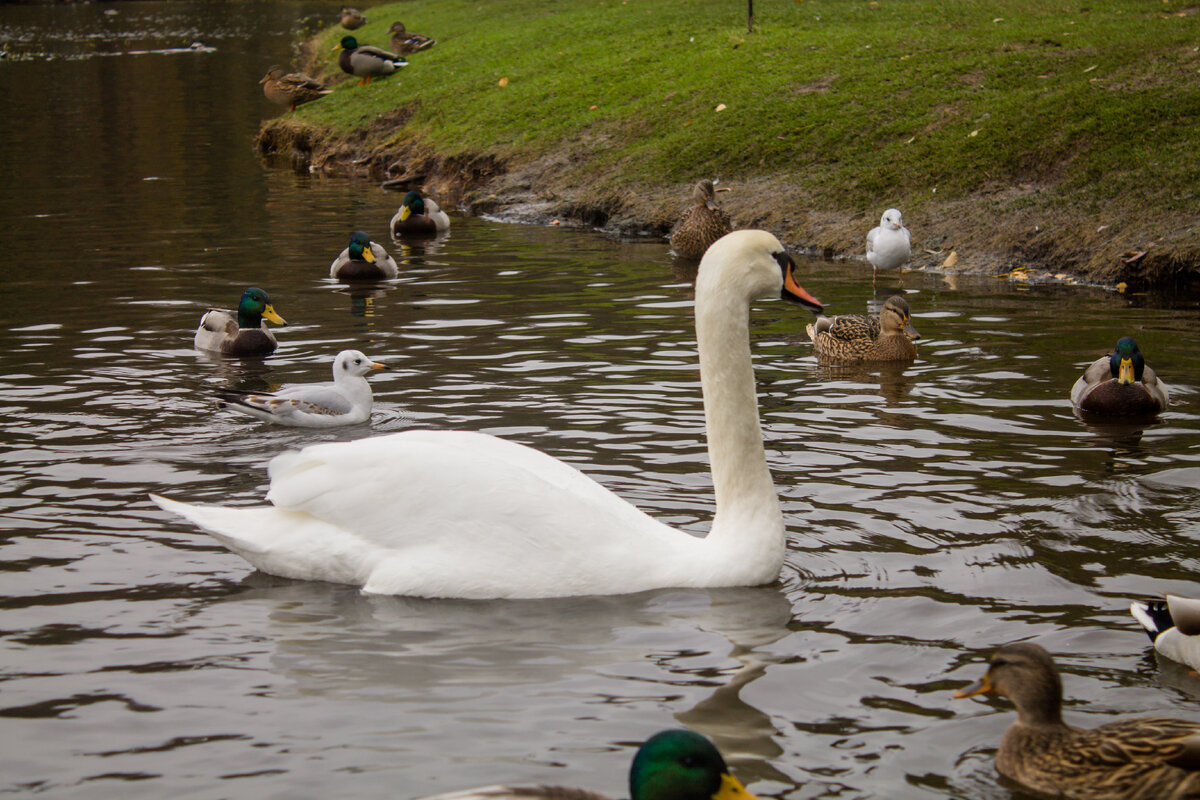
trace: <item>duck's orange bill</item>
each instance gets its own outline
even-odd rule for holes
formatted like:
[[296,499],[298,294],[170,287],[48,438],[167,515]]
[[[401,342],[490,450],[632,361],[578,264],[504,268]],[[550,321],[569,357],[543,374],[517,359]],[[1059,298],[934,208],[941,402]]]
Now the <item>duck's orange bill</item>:
[[958,690],[954,693],[953,698],[958,699],[967,698],[983,694],[991,693],[993,688],[986,674],[980,680],[973,684]]
[[1135,382],[1135,373],[1133,364],[1131,359],[1127,358],[1123,358],[1120,362],[1118,374],[1118,382],[1121,384],[1131,384]]

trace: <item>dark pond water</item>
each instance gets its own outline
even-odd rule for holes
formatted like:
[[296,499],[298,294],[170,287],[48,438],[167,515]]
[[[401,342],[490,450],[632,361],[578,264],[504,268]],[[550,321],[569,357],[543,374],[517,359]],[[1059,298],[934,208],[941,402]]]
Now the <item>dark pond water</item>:
[[[355,227],[382,236],[399,199],[372,184],[275,172],[255,161],[250,140],[269,107],[256,84],[268,64],[287,61],[298,24],[338,4],[141,2],[0,7],[3,178],[0,475],[0,682],[1,787],[7,794],[70,797],[408,797],[502,780],[574,783],[621,795],[632,749],[650,732],[683,722],[714,737],[753,792],[775,798],[1005,798],[990,757],[1012,715],[1005,705],[949,699],[995,644],[1031,638],[1050,648],[1065,671],[1070,719],[1090,725],[1126,712],[1197,716],[1200,681],[1155,658],[1127,612],[1128,598],[1169,590],[1195,594],[1200,530],[1200,309],[1188,299],[1125,297],[1098,289],[1014,286],[1000,280],[905,276],[922,339],[916,364],[892,371],[820,368],[802,331],[808,314],[775,302],[759,306],[752,327],[768,456],[782,497],[792,547],[779,585],[744,590],[655,592],[626,597],[489,603],[363,597],[350,588],[265,577],[145,499],[152,489],[200,502],[257,503],[266,489],[266,461],[287,448],[420,426],[470,428],[508,436],[565,458],[667,522],[702,533],[711,512],[688,283],[660,241],[617,242],[592,231],[527,227],[456,216],[448,239],[400,252],[402,279],[371,292],[350,291],[324,276]],[[352,345],[396,368],[373,379],[377,402],[372,424],[319,432],[273,428],[214,407],[213,388],[324,380],[333,354]],[[1174,393],[1172,408],[1150,427],[1100,428],[1076,420],[1066,397],[1078,373],[1122,334],[1133,334]],[[204,308],[231,305],[246,285],[265,286],[290,324],[266,362],[219,363],[192,352],[191,335]],[[873,294],[866,267],[811,262],[802,282],[836,312],[862,312]]]

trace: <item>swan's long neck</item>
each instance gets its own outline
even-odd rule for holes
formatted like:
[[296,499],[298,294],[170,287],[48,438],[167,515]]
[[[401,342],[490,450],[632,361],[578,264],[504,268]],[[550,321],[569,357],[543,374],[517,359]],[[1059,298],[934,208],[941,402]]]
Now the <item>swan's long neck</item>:
[[735,536],[743,540],[754,532],[782,545],[782,517],[774,484],[766,462],[759,419],[757,397],[749,343],[749,303],[735,292],[718,291],[698,292],[695,310],[702,389],[704,401],[709,455],[715,490],[716,515],[710,537]]

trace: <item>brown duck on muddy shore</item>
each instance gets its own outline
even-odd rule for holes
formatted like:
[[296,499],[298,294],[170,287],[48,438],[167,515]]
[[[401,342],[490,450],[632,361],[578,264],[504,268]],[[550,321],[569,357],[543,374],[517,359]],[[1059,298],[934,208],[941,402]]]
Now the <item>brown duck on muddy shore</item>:
[[312,101],[332,92],[317,80],[301,73],[287,73],[282,66],[274,65],[269,68],[267,75],[260,81],[264,94],[271,102],[289,106],[289,110],[295,111],[297,105]]
[[729,215],[715,205],[715,190],[713,181],[705,179],[698,182],[693,191],[693,204],[683,215],[670,236],[670,244],[676,255],[682,258],[699,260],[711,244],[732,230]]

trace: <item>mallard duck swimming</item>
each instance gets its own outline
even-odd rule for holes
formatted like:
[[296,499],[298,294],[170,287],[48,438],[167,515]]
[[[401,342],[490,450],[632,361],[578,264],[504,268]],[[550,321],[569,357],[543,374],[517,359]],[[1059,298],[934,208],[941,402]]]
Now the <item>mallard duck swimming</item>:
[[450,229],[450,219],[431,198],[423,197],[417,192],[409,191],[404,197],[400,207],[389,223],[394,236],[432,236]]
[[393,23],[389,29],[390,37],[389,42],[393,52],[403,56],[417,52],[433,46],[437,42],[430,37],[419,34],[407,32],[406,28],[403,22],[398,21]]
[[699,260],[711,244],[732,230],[729,215],[715,205],[715,190],[713,181],[705,179],[698,182],[694,188],[692,198],[694,203],[683,215],[670,236],[670,245],[678,257]]
[[833,317],[820,317],[805,327],[814,345],[814,350],[819,359],[833,361],[886,361],[915,359],[917,352],[912,340],[921,338],[912,323],[909,304],[901,295],[894,295],[885,302],[878,316],[852,315],[841,315]]
[[1008,697],[1016,707],[1018,718],[1004,734],[995,760],[998,773],[1038,793],[1076,800],[1158,800],[1200,797],[1200,758],[1196,755],[1200,742],[1200,723],[1165,717],[1144,717],[1111,722],[1091,729],[1075,728],[1061,719],[1062,683],[1054,662],[1044,648],[1031,642],[1001,646],[990,659],[988,670],[980,681],[953,694],[957,698],[988,694]]
[[350,30],[354,30],[360,27],[366,23],[367,19],[361,12],[354,8],[350,7],[342,7],[340,14],[340,23],[343,28]]
[[364,231],[356,231],[352,236],[349,244],[331,264],[330,277],[345,281],[368,280],[385,280],[398,276],[398,268],[394,260],[381,245],[373,242]]
[[[634,757],[629,774],[630,800],[757,800],[731,773],[718,749],[706,737],[687,729],[674,729],[659,732],[645,741]],[[537,785],[495,785],[427,797],[426,800],[610,800],[606,795],[576,787]]]
[[399,67],[406,66],[408,62],[396,54],[371,46],[359,46],[355,37],[347,35],[342,38],[338,45],[333,48],[334,51],[341,51],[338,62],[341,69],[348,74],[359,77],[358,86],[368,85],[373,77],[379,77],[391,74]]
[[294,111],[297,105],[312,101],[333,91],[326,89],[322,83],[302,73],[287,73],[282,66],[272,65],[265,77],[259,81],[263,86],[264,95],[272,102],[289,106],[289,110]]
[[360,423],[369,420],[373,402],[373,394],[365,376],[373,370],[387,369],[386,365],[373,361],[358,350],[346,350],[338,354],[333,363],[333,383],[286,386],[275,393],[251,393],[224,391],[219,393],[226,405],[240,412],[268,422],[289,426],[319,428]]
[[1131,604],[1130,611],[1148,633],[1156,651],[1170,659],[1200,670],[1200,600],[1167,593],[1165,601],[1136,601]]
[[1156,414],[1168,408],[1169,394],[1167,386],[1158,379],[1154,371],[1146,364],[1135,340],[1130,337],[1123,337],[1117,343],[1114,352],[1093,362],[1072,387],[1071,402],[1082,411],[1107,416],[1132,416]]
[[710,247],[700,265],[695,291],[695,330],[716,510],[708,534],[701,538],[655,519],[567,463],[525,445],[475,431],[411,430],[352,441],[313,445],[271,460],[268,504],[251,508],[159,502],[212,534],[216,540],[260,570],[285,577],[357,585],[367,594],[484,599],[626,594],[659,588],[759,585],[777,580],[788,547],[776,488],[766,462],[749,341],[749,309],[756,298],[783,298],[819,311],[822,305],[794,281],[795,262],[768,232],[747,230],[730,233]]
[[241,296],[236,316],[222,310],[210,310],[203,316],[194,338],[194,349],[218,352],[228,356],[263,356],[271,354],[277,347],[277,342],[272,332],[267,328],[266,321],[282,326],[288,323],[275,311],[266,292],[259,288],[252,287],[246,289]]
[[866,239],[866,255],[874,270],[892,270],[900,267],[911,258],[911,242],[909,232],[904,226],[899,209],[892,208],[885,211],[881,217],[880,224],[868,232]]

